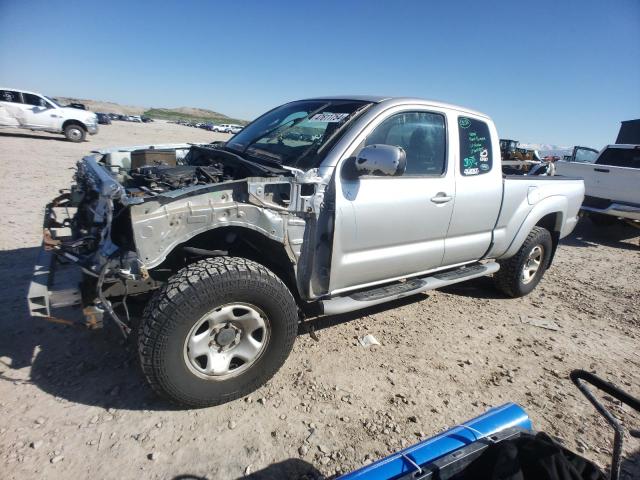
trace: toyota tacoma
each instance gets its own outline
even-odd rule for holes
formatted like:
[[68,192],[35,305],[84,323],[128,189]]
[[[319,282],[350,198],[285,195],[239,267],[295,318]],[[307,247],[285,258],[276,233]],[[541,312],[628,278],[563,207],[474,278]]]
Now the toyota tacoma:
[[126,336],[135,333],[142,370],[152,388],[175,402],[198,408],[223,403],[252,392],[276,373],[290,353],[301,321],[316,316],[348,312],[490,274],[500,290],[510,297],[524,296],[534,289],[551,263],[559,241],[574,229],[584,194],[584,181],[562,177],[502,176],[498,131],[489,116],[461,107],[413,98],[337,97],[294,101],[265,113],[225,143],[141,146],[95,152],[78,163],[73,186],[46,206],[43,247],[27,299],[32,315],[67,323],[55,313],[64,306],[82,305],[84,316],[78,321],[94,329],[111,320]]

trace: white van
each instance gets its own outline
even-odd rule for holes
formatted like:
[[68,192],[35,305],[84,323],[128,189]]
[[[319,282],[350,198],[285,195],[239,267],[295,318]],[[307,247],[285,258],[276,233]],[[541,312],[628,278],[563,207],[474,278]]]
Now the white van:
[[0,88],[0,127],[16,128],[64,134],[67,139],[73,142],[82,142],[85,138],[87,133],[93,135],[98,132],[97,115],[92,112],[75,108],[61,106],[51,98],[37,93],[7,88]]

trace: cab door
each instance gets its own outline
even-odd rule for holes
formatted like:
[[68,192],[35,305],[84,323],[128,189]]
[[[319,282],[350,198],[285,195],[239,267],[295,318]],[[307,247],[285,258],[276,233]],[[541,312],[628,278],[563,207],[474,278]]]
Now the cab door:
[[45,99],[38,95],[27,93],[23,93],[23,102],[21,106],[23,112],[23,116],[26,126],[38,129],[53,128],[61,116],[58,115],[55,108]]
[[456,150],[458,154],[454,167],[456,182],[456,199],[445,245],[444,265],[449,266],[476,261],[484,256],[491,244],[493,237],[493,232],[502,204],[503,181],[500,160],[499,140],[494,125],[486,118],[461,114],[451,122],[456,125],[454,137],[457,141]]
[[[409,276],[437,268],[442,264],[446,234],[451,216],[455,197],[454,171],[449,170],[446,117],[443,112],[427,110],[423,107],[408,110],[396,108],[382,114],[364,131],[356,149],[346,154],[336,171],[336,203],[334,241],[329,290],[334,293]],[[375,144],[395,145],[404,148],[407,158],[406,172],[400,176],[346,176],[348,158],[353,158],[362,147]]]

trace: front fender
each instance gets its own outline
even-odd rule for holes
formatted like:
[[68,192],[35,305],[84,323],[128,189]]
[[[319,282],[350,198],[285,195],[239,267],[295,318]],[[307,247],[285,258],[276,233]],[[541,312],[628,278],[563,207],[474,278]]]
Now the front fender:
[[280,243],[285,243],[286,215],[248,203],[238,202],[232,199],[239,189],[246,188],[240,181],[227,184],[219,184],[206,188],[206,193],[186,195],[182,198],[164,203],[152,200],[131,207],[131,217],[134,239],[139,258],[148,269],[154,268],[165,260],[168,254],[178,245],[185,242],[198,235],[216,228],[228,226],[250,228]]
[[[517,253],[525,241],[532,228],[538,224],[542,218],[550,214],[555,214],[556,218],[554,231],[564,233],[568,230],[565,225],[567,221],[568,202],[566,197],[561,195],[547,197],[540,201],[531,209],[518,228],[516,233],[513,239],[507,248],[503,253],[495,255],[496,258],[503,259],[511,257]],[[578,219],[571,219],[574,227]]]

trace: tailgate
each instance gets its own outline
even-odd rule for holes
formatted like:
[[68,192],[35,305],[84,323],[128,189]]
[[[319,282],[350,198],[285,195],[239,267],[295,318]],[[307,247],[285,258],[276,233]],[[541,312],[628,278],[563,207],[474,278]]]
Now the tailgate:
[[631,203],[640,204],[640,169],[612,166],[581,163],[557,162],[557,175],[569,175],[583,178],[585,183],[585,195],[610,200],[616,202]]

